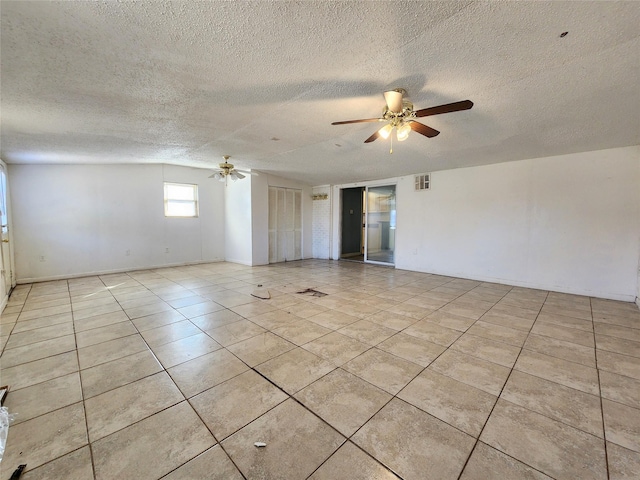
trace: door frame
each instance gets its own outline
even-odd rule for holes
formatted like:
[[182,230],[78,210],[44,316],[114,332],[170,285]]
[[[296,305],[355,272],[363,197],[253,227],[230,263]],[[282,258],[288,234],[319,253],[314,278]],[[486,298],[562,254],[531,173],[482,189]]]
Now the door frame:
[[2,240],[8,240],[8,255],[5,255],[0,252],[0,270],[9,271],[8,277],[5,281],[6,292],[2,292],[2,298],[0,298],[0,313],[5,308],[11,291],[16,285],[16,277],[13,242],[12,221],[10,199],[10,191],[8,171],[7,165],[0,159],[0,168],[4,172],[5,180],[5,204],[7,220],[7,237]]

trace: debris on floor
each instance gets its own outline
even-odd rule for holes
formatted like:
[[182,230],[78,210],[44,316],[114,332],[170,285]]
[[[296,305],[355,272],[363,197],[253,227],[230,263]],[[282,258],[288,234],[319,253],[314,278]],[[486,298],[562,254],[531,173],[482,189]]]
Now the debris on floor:
[[260,299],[264,299],[267,300],[271,298],[270,292],[266,289],[256,289],[250,294],[253,296]]
[[312,294],[312,296],[321,297],[328,295],[328,294],[321,292],[311,288],[310,288],[305,289],[305,290],[297,292],[299,294]]
[[6,397],[9,390],[9,386],[4,386],[0,387],[0,405],[1,407],[4,403]]
[[25,469],[27,465],[26,464],[22,464],[18,466],[18,467],[12,474],[9,480],[14,480],[19,479],[22,474],[23,470]]
[[267,444],[263,442],[255,442],[254,445],[256,447],[266,447]]

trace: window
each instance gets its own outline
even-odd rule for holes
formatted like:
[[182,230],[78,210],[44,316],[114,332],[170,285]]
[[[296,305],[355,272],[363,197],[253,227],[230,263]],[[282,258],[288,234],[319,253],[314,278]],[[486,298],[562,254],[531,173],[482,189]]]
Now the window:
[[164,182],[164,205],[166,217],[198,217],[198,198],[197,185],[187,184],[168,183]]

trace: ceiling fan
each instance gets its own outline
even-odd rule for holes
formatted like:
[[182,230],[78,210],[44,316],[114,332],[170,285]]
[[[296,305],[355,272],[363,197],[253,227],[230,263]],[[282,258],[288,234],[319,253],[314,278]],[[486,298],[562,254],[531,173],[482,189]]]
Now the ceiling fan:
[[395,128],[397,140],[402,141],[406,140],[412,130],[427,137],[436,137],[440,132],[415,120],[417,118],[453,112],[470,109],[473,105],[472,101],[466,100],[418,110],[414,110],[412,103],[402,97],[407,94],[403,88],[397,88],[383,93],[386,102],[381,118],[374,118],[333,122],[332,125],[339,125],[355,123],[376,122],[388,122],[367,139],[364,143],[374,142],[379,136],[386,140]]
[[223,155],[224,162],[218,165],[220,170],[209,176],[209,178],[215,178],[215,179],[226,183],[227,179],[230,178],[234,181],[245,178],[247,176],[244,174],[253,175],[257,175],[257,173],[244,170],[239,170],[234,168],[234,165],[229,163],[230,155]]

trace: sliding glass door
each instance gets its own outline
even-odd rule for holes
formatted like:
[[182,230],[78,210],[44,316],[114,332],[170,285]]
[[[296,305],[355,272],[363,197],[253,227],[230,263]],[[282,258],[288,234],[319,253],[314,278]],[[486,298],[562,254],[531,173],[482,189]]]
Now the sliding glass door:
[[367,187],[366,192],[366,220],[365,251],[365,261],[373,263],[389,264],[393,265],[395,260],[396,204],[396,185],[385,186]]

